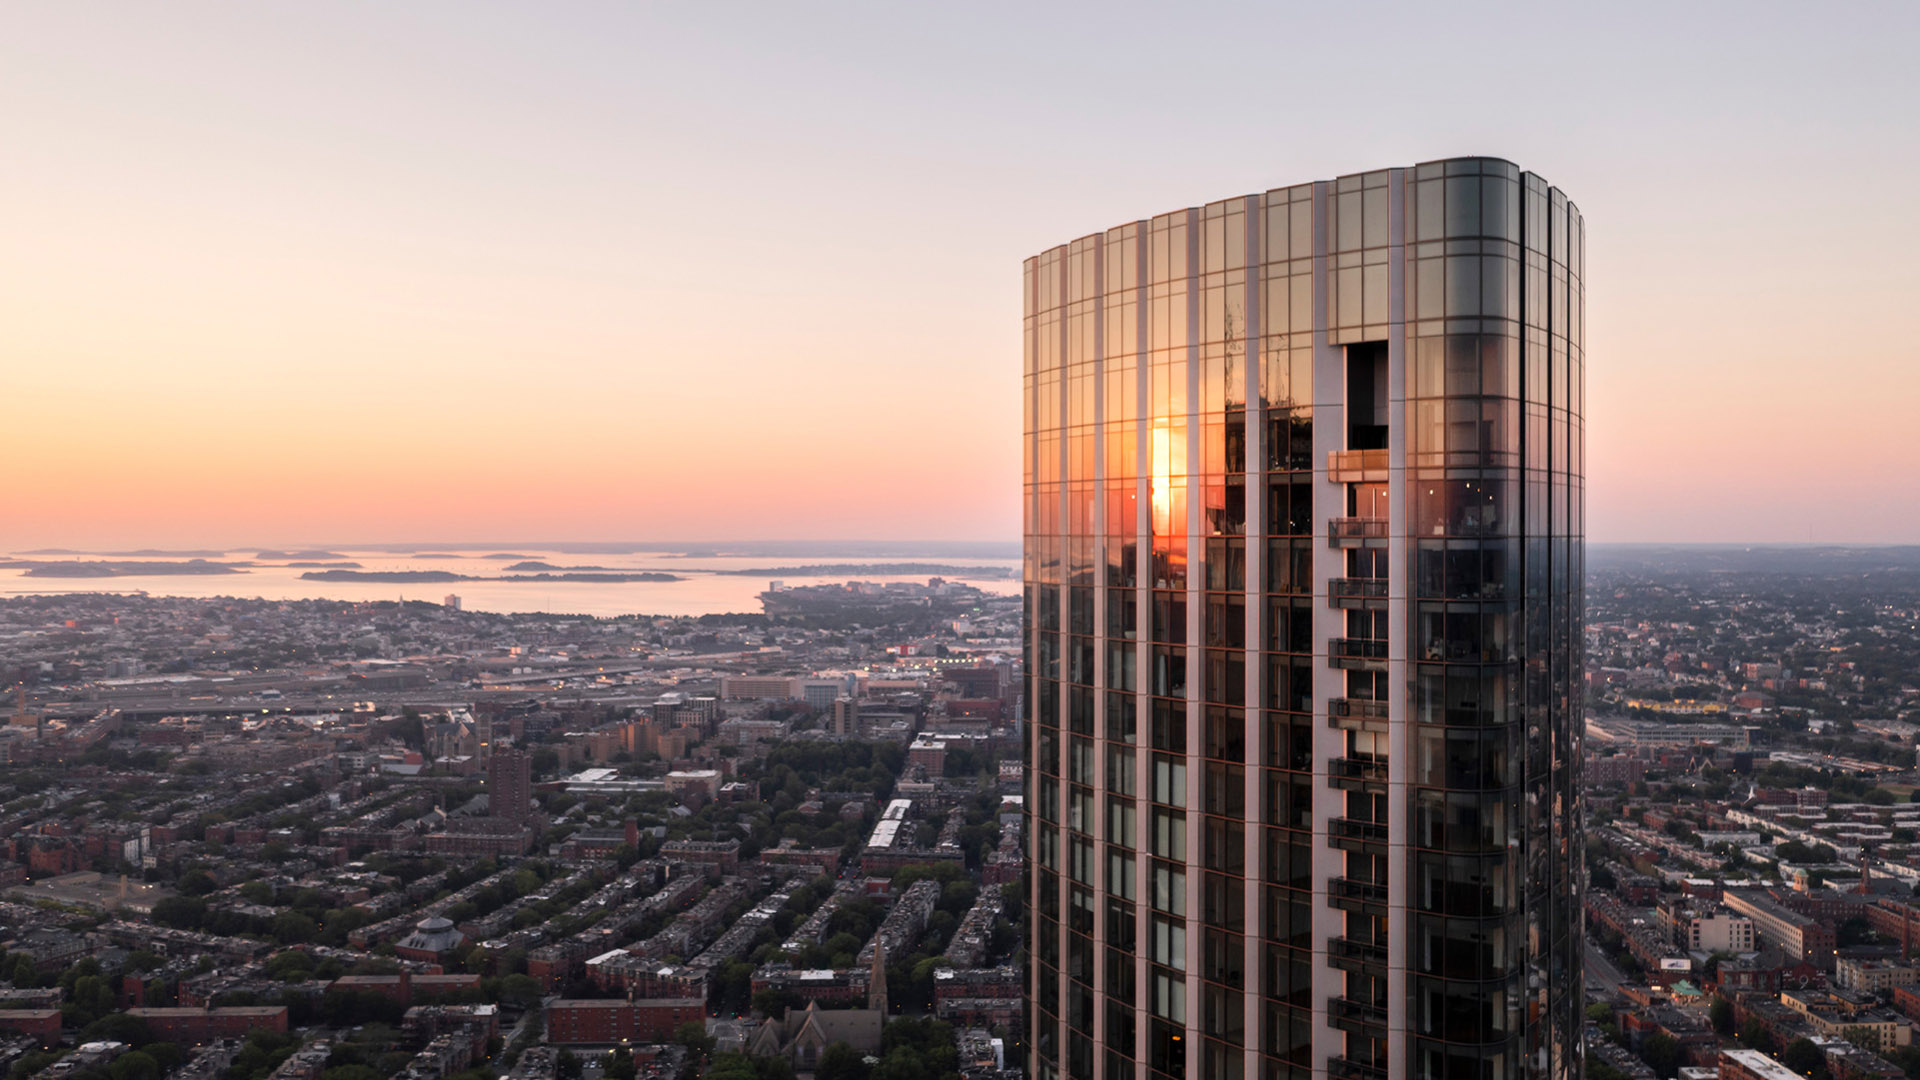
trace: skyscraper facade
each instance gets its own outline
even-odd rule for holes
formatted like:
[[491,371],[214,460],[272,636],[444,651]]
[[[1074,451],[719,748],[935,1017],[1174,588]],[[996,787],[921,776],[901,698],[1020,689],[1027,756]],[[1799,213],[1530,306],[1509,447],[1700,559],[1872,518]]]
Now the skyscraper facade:
[[1025,582],[1029,687],[1029,1065],[1036,1078],[1568,1080],[1580,1074],[1582,875],[1579,819],[1583,542],[1583,223],[1562,192],[1505,161],[1467,157],[1301,184],[1131,222],[1044,252],[1025,263]]

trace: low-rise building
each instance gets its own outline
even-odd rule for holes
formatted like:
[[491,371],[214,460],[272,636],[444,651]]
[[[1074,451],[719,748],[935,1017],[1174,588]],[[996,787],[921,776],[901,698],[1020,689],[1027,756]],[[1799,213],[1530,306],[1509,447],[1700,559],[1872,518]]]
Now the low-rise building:
[[1885,993],[1896,987],[1913,986],[1920,982],[1920,967],[1869,959],[1838,957],[1836,961],[1834,983],[1841,988],[1864,993]]
[[681,1023],[705,1021],[705,1000],[700,998],[634,1000],[560,999],[549,1003],[546,1010],[546,1028],[548,1041],[559,1044],[612,1045],[665,1041]]
[[1796,1073],[1768,1055],[1756,1050],[1735,1049],[1721,1051],[1719,1080],[1805,1080]]
[[284,1034],[288,1029],[288,1010],[286,1006],[237,1006],[213,1008],[138,1007],[127,1010],[128,1014],[145,1021],[157,1039],[182,1044],[196,1044],[219,1038],[243,1038],[252,1031],[260,1029]]

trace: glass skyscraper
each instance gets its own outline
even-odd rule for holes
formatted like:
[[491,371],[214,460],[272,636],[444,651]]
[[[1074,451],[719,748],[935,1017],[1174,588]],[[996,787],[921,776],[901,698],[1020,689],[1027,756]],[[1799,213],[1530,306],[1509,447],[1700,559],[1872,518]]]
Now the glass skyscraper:
[[1502,159],[1459,158],[1277,189],[1127,223],[1025,261],[1025,590],[1028,625],[1029,1067],[1037,1078],[1568,1080],[1581,1074],[1580,754],[1583,543],[1583,221],[1561,191]]

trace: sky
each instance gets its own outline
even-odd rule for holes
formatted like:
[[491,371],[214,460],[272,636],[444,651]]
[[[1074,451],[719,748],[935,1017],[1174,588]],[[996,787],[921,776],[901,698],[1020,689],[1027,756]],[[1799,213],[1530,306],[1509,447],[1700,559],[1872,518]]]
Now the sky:
[[1588,223],[1588,538],[1595,541],[1920,542],[1919,302],[1920,4],[1334,5],[481,3],[21,3],[0,9],[0,550],[419,541],[783,538],[1017,539],[1021,259],[1048,246],[1169,209],[1339,174],[1472,153],[1510,158],[1568,191]]

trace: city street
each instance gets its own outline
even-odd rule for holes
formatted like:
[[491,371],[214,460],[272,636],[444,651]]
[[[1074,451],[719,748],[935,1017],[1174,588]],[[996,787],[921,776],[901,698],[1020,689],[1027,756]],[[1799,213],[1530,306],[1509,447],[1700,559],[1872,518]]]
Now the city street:
[[1627,981],[1625,976],[1591,940],[1584,942],[1585,955],[1585,982],[1588,990],[1608,994],[1617,993],[1621,985]]

